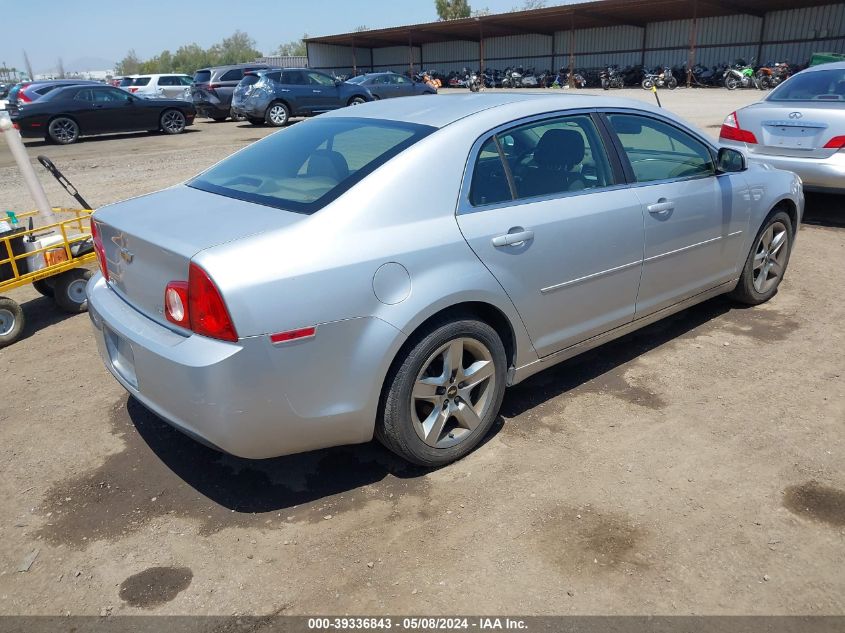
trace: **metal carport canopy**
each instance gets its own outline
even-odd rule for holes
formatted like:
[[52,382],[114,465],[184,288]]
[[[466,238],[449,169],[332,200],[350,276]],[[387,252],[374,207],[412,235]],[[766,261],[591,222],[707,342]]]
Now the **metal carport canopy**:
[[538,9],[475,17],[307,38],[306,42],[373,48],[460,40],[477,41],[491,37],[537,33],[546,34],[567,30],[624,25],[643,27],[649,23],[683,19],[749,14],[761,17],[767,12],[797,8],[796,4],[806,7],[833,4],[830,0],[803,0],[799,3],[794,0],[597,0],[588,2]]

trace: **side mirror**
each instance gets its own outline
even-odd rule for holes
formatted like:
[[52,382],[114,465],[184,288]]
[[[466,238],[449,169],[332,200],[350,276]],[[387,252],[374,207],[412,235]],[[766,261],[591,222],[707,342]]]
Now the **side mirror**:
[[734,173],[743,171],[747,169],[746,157],[740,152],[734,149],[723,147],[718,150],[716,169],[718,173]]

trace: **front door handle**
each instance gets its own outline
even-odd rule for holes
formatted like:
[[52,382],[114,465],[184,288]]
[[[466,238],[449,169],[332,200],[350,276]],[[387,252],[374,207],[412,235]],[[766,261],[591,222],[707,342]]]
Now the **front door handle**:
[[654,215],[658,215],[665,216],[675,209],[675,203],[664,198],[660,198],[657,203],[654,203],[647,206],[648,212]]
[[529,229],[530,230],[523,230],[495,237],[491,240],[494,247],[519,246],[528,241],[534,239],[534,231]]
[[312,89],[312,93],[321,94],[322,91],[318,89]]

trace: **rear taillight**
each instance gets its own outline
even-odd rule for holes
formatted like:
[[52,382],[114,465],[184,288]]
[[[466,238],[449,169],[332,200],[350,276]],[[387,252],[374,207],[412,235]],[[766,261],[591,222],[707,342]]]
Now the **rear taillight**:
[[23,88],[19,91],[18,96],[18,103],[31,103],[33,100],[24,92]]
[[730,140],[752,144],[757,144],[758,142],[755,135],[751,131],[743,130],[740,126],[737,114],[738,113],[734,112],[726,117],[720,131],[720,139]]
[[833,149],[841,149],[845,148],[845,136],[837,136],[834,137],[824,145],[824,148]]
[[204,336],[227,341],[237,341],[238,337],[230,316],[219,290],[204,270],[192,262],[189,268],[189,281],[173,281],[167,284],[165,291],[165,315],[168,321]]
[[109,275],[104,247],[102,241],[96,222],[92,220],[91,223],[91,231],[95,250],[99,264],[100,270],[107,282],[109,279]]
[[130,87],[129,90],[130,93],[136,93],[138,90],[138,88],[136,87]]

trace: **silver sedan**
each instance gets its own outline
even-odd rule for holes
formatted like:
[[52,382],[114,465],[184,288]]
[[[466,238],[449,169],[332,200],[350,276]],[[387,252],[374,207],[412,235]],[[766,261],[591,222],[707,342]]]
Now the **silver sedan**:
[[845,193],[845,62],[824,64],[801,71],[780,85],[763,100],[730,114],[721,128],[720,141],[722,145],[742,150],[750,161],[762,163],[797,173],[803,180],[804,188],[809,191]]
[[[805,204],[800,181],[794,174],[747,164],[739,151],[716,148],[706,137],[667,112],[634,101],[554,95],[484,94],[376,102],[332,113],[284,129],[244,149],[182,185],[99,209],[93,218],[101,271],[88,285],[90,314],[104,365],[133,396],[171,424],[203,442],[242,457],[263,458],[376,438],[412,462],[434,467],[458,459],[478,444],[496,420],[505,389],[556,363],[723,292],[746,304],[758,304],[772,297],[784,275]],[[414,194],[408,185],[423,176],[437,185]]]

